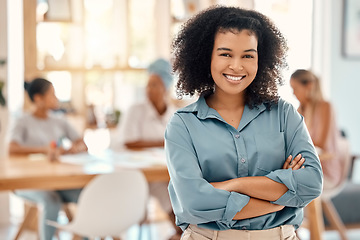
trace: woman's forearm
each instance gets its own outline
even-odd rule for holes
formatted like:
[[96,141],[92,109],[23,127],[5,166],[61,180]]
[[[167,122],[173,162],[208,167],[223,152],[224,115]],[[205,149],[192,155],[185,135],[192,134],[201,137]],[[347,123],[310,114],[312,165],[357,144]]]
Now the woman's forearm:
[[126,147],[131,149],[142,148],[159,147],[163,147],[164,145],[164,141],[163,140],[159,141],[140,141],[124,143]]
[[237,192],[255,198],[268,201],[275,201],[281,197],[288,189],[284,184],[276,182],[264,176],[256,176],[252,177],[245,177],[228,180],[223,182],[211,183],[214,187],[232,192]]
[[281,210],[285,207],[279,205],[273,204],[268,201],[266,201],[254,198],[250,198],[250,200],[247,205],[245,205],[240,212],[237,213],[233,219],[235,220],[239,220],[251,218],[260,216],[274,212],[276,212]]
[[9,145],[9,153],[12,154],[27,154],[38,153],[42,153],[46,154],[48,150],[48,147],[45,146],[41,147],[30,147],[22,146],[15,142],[11,142]]

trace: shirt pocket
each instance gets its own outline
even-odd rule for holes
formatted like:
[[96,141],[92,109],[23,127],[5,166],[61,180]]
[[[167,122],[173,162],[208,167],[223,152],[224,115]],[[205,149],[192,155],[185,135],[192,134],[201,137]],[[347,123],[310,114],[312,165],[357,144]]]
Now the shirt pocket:
[[265,133],[260,133],[255,135],[255,141],[257,153],[257,161],[256,165],[257,169],[261,171],[266,174],[277,169],[281,169],[286,159],[285,156],[285,149],[284,132],[267,132]]

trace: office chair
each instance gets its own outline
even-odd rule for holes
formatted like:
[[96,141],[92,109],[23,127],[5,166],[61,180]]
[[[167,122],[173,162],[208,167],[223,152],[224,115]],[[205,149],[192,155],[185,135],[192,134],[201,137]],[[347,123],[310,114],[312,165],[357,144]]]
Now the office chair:
[[123,170],[108,174],[98,175],[85,186],[80,195],[77,205],[77,211],[72,222],[64,225],[49,220],[47,223],[59,229],[71,232],[77,236],[92,238],[99,237],[103,239],[108,236],[114,239],[118,239],[123,232],[135,224],[139,224],[145,219],[147,203],[149,194],[147,181],[144,176],[139,170]]

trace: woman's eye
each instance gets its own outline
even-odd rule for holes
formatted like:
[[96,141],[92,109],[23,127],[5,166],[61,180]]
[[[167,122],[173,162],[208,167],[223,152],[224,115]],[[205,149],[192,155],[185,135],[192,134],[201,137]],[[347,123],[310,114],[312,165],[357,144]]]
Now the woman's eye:
[[223,54],[219,54],[221,55],[219,56],[230,57],[230,54],[226,53],[222,53]]
[[244,58],[255,58],[251,55],[245,55]]

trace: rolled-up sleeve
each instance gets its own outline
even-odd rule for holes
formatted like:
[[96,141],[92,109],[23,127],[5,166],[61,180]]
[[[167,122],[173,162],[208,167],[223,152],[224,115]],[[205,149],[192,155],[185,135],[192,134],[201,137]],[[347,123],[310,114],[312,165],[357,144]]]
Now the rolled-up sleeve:
[[233,220],[236,213],[240,211],[248,202],[250,198],[247,196],[239,193],[222,190],[214,188],[209,182],[204,179],[190,135],[185,123],[179,114],[175,114],[168,125],[165,135],[165,146],[168,168],[170,176],[169,192],[174,212],[177,217],[177,223],[181,228],[188,224],[199,224],[213,222],[220,228],[229,228],[237,222]]
[[284,137],[285,135],[286,152],[286,156],[292,155],[294,157],[300,154],[305,158],[304,168],[297,170],[287,169],[285,170],[281,169],[273,171],[265,176],[277,182],[282,183],[287,186],[288,191],[276,201],[272,203],[280,205],[292,207],[304,207],[314,199],[320,195],[322,191],[323,177],[320,161],[305,124],[303,118],[291,104],[284,104],[282,114]]

